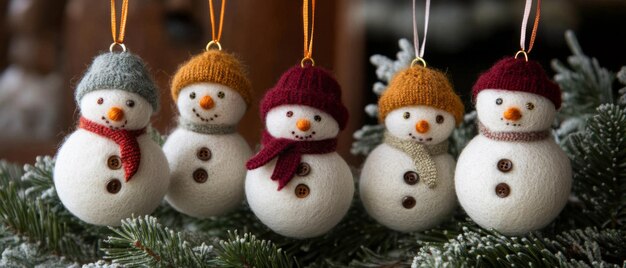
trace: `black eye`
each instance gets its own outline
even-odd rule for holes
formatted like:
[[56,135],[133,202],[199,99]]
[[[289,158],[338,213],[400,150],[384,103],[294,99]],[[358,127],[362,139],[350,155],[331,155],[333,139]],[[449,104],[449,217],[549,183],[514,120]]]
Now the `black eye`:
[[497,98],[496,100],[496,104],[499,105],[501,105],[503,102],[502,98]]
[[219,97],[217,98],[221,98],[221,99],[225,97],[225,93],[221,91],[219,91],[217,96]]
[[315,121],[320,122],[322,118],[320,117],[322,116],[316,115],[315,114],[314,119]]
[[287,117],[292,117],[293,116],[293,112],[292,111],[288,111],[286,114]]
[[535,107],[533,103],[529,102],[526,104],[526,108],[529,110],[533,110]]
[[97,101],[97,104],[101,105],[102,103],[103,105],[103,100],[104,102],[103,98],[99,98]]
[[410,118],[410,113],[409,112],[405,112],[403,115],[404,118],[406,119]]
[[444,121],[444,117],[441,115],[437,115],[436,117],[436,121],[438,124],[442,124]]
[[127,100],[126,103],[127,106],[132,108],[133,106],[134,108],[135,102],[132,100]]
[[190,98],[191,99],[195,99],[196,95],[195,92],[191,92],[189,96]]

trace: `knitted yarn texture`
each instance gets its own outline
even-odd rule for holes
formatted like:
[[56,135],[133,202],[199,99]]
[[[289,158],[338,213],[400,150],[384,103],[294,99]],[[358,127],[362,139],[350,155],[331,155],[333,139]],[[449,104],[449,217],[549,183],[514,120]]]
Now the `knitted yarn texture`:
[[543,131],[529,132],[492,132],[480,122],[478,122],[479,133],[488,138],[494,140],[498,141],[519,142],[529,142],[542,140],[548,138],[551,133],[547,130]]
[[234,90],[240,94],[249,107],[251,100],[251,83],[248,78],[244,67],[238,59],[231,54],[217,50],[209,50],[193,57],[181,65],[173,78],[171,86],[171,93],[175,102],[181,90],[185,87],[192,84],[205,82],[210,83],[215,83],[224,85]]
[[481,75],[473,87],[473,100],[475,101],[479,92],[485,89],[491,89],[517,91],[532,93],[542,96],[550,100],[558,111],[561,105],[561,92],[559,86],[548,77],[545,71],[539,63],[531,60],[527,61],[523,58],[517,59],[511,57],[507,57],[499,61],[488,70]]
[[179,127],[194,132],[202,134],[216,135],[231,134],[236,132],[237,126],[235,125],[211,124],[201,124],[195,123],[189,120],[179,117],[178,122],[179,120]]
[[81,116],[78,127],[112,140],[119,145],[120,152],[120,156],[125,173],[125,181],[128,182],[135,174],[139,168],[141,156],[141,153],[137,137],[145,133],[146,129],[145,128],[137,130],[128,130],[122,129],[118,130],[114,130],[107,127],[88,120]]
[[392,79],[387,88],[383,93],[378,103],[379,109],[379,121],[383,122],[388,113],[395,109],[405,106],[418,105],[424,105],[429,106],[446,111],[453,115],[458,126],[463,120],[464,110],[464,106],[460,98],[454,91],[452,85],[444,73],[436,70],[419,66],[413,66],[398,72]]
[[327,71],[320,67],[308,66],[302,67],[298,65],[291,68],[284,73],[274,87],[267,91],[260,104],[261,114],[262,119],[265,120],[267,113],[273,108],[281,105],[294,104],[306,105],[323,111],[331,115],[337,122],[341,130],[345,129],[348,119],[348,112],[341,100],[341,88],[333,76]]
[[105,89],[116,89],[138,94],[150,103],[154,111],[158,110],[159,102],[158,89],[148,71],[147,67],[141,58],[129,52],[116,53],[108,52],[95,57],[93,61],[76,88],[75,97],[76,102],[79,103],[82,98],[85,94],[96,90]]
[[431,146],[412,141],[399,139],[385,131],[383,142],[394,148],[402,151],[410,156],[421,179],[425,181],[429,188],[434,188],[437,183],[437,171],[435,163],[432,157],[441,154],[447,153],[448,149],[448,140]]

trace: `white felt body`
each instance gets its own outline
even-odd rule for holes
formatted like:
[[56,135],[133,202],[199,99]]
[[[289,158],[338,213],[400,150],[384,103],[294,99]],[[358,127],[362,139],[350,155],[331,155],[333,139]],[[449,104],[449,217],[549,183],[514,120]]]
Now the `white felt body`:
[[[369,154],[363,167],[359,183],[360,197],[369,215],[382,224],[392,229],[403,232],[420,231],[431,228],[450,217],[457,205],[454,187],[454,172],[455,162],[451,155],[443,154],[433,157],[438,173],[436,188],[430,189],[422,179],[417,184],[409,185],[404,180],[404,174],[408,171],[416,171],[412,159],[405,153],[386,144],[381,144]],[[409,209],[403,207],[402,201],[405,196],[410,196],[416,199],[416,205]]]
[[[493,228],[506,235],[518,235],[540,229],[548,224],[558,215],[565,205],[569,197],[572,181],[572,176],[570,162],[565,154],[551,137],[540,141],[530,142],[508,142],[491,140],[479,134],[467,145],[459,157],[455,175],[456,192],[460,203],[469,216],[483,228]],[[507,183],[510,188],[510,193],[506,198],[501,198],[496,195],[495,188],[500,183]],[[505,173],[498,170],[497,164],[500,159],[508,159],[513,163],[513,167],[510,171]]]
[[[157,208],[167,191],[169,183],[169,170],[166,159],[160,147],[146,134],[139,136],[138,140],[141,153],[140,165],[138,171],[127,183],[124,179],[124,167],[113,171],[107,167],[107,159],[113,155],[120,156],[119,146],[113,141],[82,129],[78,129],[68,137],[58,152],[54,172],[54,181],[57,193],[64,206],[73,214],[82,220],[91,224],[100,225],[119,226],[122,219],[149,214]],[[106,191],[106,184],[113,178],[120,180],[122,184],[121,190],[114,195]]]
[[[165,200],[177,210],[183,213],[194,217],[203,218],[221,215],[240,206],[244,197],[244,181],[246,174],[245,163],[251,154],[251,150],[245,140],[237,133],[221,135],[212,135],[202,134],[179,128],[170,135],[163,147],[171,172],[171,179],[170,188]],[[193,172],[199,168],[204,168],[208,173],[208,180],[203,183],[197,183],[193,178]],[[211,152],[211,158],[207,161],[203,161],[197,158],[196,154],[201,147],[207,147]]]
[[[275,232],[284,236],[299,238],[307,238],[319,236],[327,232],[337,224],[348,211],[354,194],[354,184],[352,175],[348,165],[337,153],[332,153],[317,155],[302,155],[302,161],[310,165],[310,173],[306,176],[300,177],[296,175],[284,188],[277,192],[279,182],[271,180],[271,176],[277,161],[276,159],[259,168],[248,171],[245,183],[247,201],[254,214],[266,225]],[[295,193],[295,189],[298,184],[306,184],[310,190],[310,194],[304,198],[298,198]]]

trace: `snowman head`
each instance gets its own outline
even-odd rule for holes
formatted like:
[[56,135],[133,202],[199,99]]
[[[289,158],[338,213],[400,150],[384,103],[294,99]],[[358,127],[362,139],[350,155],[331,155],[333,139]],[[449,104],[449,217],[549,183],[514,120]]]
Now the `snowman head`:
[[479,121],[486,127],[492,131],[511,132],[523,132],[542,131],[548,129],[554,120],[556,115],[556,107],[550,100],[542,96],[532,93],[516,91],[486,89],[479,92],[476,98],[476,108]]
[[238,123],[245,113],[247,108],[246,102],[239,93],[225,85],[214,83],[197,83],[184,87],[180,92],[177,101],[177,106],[181,117],[189,121],[201,124],[219,124],[234,125]]
[[340,128],[338,122],[329,114],[321,110],[311,107],[303,105],[282,105],[271,109],[267,114],[266,119],[266,129],[274,138],[282,138],[300,141],[311,141],[335,138],[339,132]]
[[148,125],[153,110],[151,104],[141,96],[135,93],[117,89],[102,89],[86,93],[81,99],[79,104],[82,116],[91,121],[108,127],[115,130],[125,129],[128,130],[134,130],[143,128]]
[[455,119],[453,115],[443,110],[428,106],[420,105],[414,106],[406,106],[398,108],[388,113],[385,119],[385,125],[390,134],[398,138],[405,140],[409,140],[429,145],[439,143],[446,140],[452,132],[455,126]]

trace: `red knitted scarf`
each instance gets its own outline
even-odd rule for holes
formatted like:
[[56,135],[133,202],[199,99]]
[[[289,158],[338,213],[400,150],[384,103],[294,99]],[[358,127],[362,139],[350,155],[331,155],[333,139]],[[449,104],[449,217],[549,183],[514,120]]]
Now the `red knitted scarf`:
[[298,141],[281,138],[275,138],[266,131],[264,131],[262,141],[263,148],[260,152],[249,160],[246,164],[248,170],[256,169],[266,164],[278,156],[277,163],[272,174],[271,179],[279,182],[278,190],[280,191],[294,176],[303,154],[324,154],[336,151],[337,143],[337,139],[331,139],[316,141]]
[[498,141],[519,142],[529,142],[541,140],[548,138],[551,133],[547,130],[543,131],[529,132],[493,132],[487,128],[480,122],[478,122],[478,129],[481,134],[490,139]]
[[107,127],[88,120],[82,116],[79,121],[79,125],[78,127],[107,138],[118,144],[121,154],[121,159],[125,174],[125,181],[128,182],[137,171],[140,164],[141,154],[139,144],[137,140],[137,137],[145,133],[146,129],[145,128],[137,130],[128,130],[122,129],[118,130],[114,130]]

